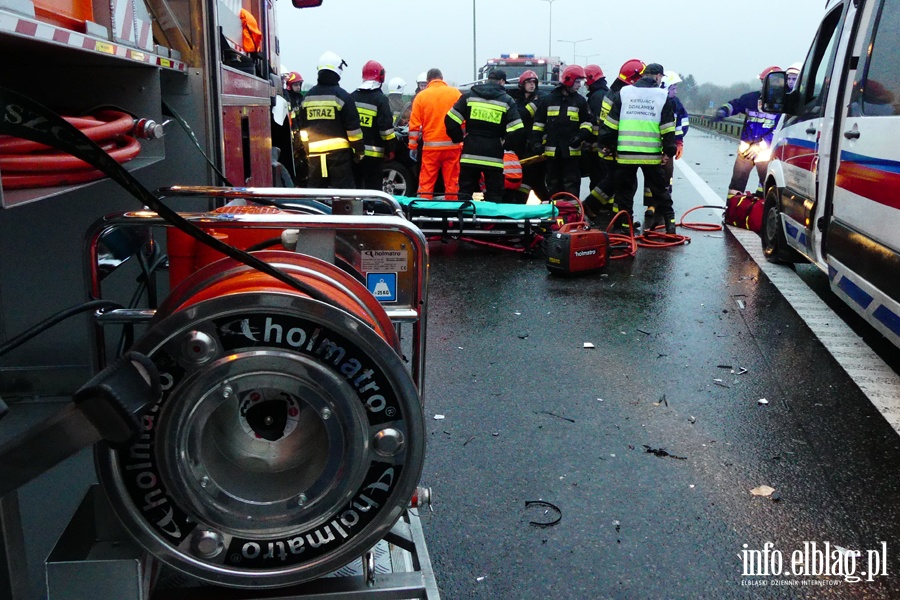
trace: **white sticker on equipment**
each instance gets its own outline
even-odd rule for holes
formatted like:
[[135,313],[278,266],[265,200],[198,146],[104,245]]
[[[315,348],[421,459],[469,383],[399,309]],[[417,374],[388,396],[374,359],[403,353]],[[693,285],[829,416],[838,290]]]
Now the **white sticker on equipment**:
[[408,255],[406,250],[363,250],[361,253],[361,270],[364,272],[406,272],[408,263]]

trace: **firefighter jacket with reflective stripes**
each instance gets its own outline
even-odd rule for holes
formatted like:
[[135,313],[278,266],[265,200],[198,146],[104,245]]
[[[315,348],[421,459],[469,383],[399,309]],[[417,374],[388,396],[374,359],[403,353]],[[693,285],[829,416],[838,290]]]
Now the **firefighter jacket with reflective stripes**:
[[609,90],[604,76],[593,83],[590,87],[587,95],[588,105],[594,120],[592,124],[593,141],[592,148],[593,152],[597,150],[597,145],[596,140],[599,134],[600,117],[604,100]]
[[591,137],[593,129],[593,119],[585,97],[560,84],[547,95],[537,101],[534,116],[534,122],[530,138],[529,145],[533,150],[543,143],[543,154],[550,158],[562,158],[580,156],[582,143]]
[[600,147],[610,148],[615,145],[618,164],[661,164],[663,153],[672,158],[676,152],[674,104],[665,90],[658,88],[654,77],[644,77],[632,86],[623,87],[618,94],[612,93],[613,99],[612,105],[602,125],[600,137]]
[[761,92],[757,91],[745,94],[726,103],[717,110],[717,119],[740,114],[746,114],[746,119],[741,134],[741,140],[753,144],[764,140],[767,146],[771,145],[772,138],[780,115],[764,112],[760,108]]
[[689,129],[690,124],[689,115],[679,98],[673,95],[672,100],[674,104],[676,129],[676,143],[683,143],[683,139]]
[[359,115],[354,102],[350,95],[337,84],[339,77],[328,71],[321,71],[319,77],[319,83],[308,91],[302,101],[298,124],[302,141],[309,155],[323,154],[348,149],[359,155],[363,154],[363,134],[360,128]]
[[522,144],[524,127],[515,103],[498,83],[490,82],[474,86],[460,97],[446,115],[445,122],[446,130],[454,142],[464,141],[460,163],[464,165],[502,169],[504,165],[504,147],[514,151]]
[[442,80],[436,79],[429,82],[426,88],[417,94],[414,98],[409,123],[409,138],[408,145],[411,150],[417,149],[420,142],[424,151],[445,149],[451,147],[458,147],[458,143],[452,141],[447,133],[445,125],[445,117],[461,95],[460,91],[454,87],[449,86]]
[[363,134],[364,150],[365,156],[377,158],[384,158],[387,150],[391,150],[396,136],[392,125],[393,119],[389,98],[379,88],[371,89],[364,89],[360,88],[350,94],[356,105]]
[[[534,94],[527,96],[523,90],[519,89],[511,91],[510,95],[516,103],[516,106],[523,123],[523,138],[526,142],[530,138],[533,127],[534,117],[537,107],[537,101],[547,94],[537,89]],[[521,159],[530,156],[534,156],[534,153],[527,146],[517,153]]]

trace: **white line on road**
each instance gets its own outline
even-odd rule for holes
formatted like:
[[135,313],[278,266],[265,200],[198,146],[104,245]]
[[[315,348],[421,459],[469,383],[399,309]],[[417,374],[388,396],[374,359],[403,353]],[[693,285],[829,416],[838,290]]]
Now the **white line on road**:
[[[815,294],[793,269],[787,266],[769,263],[763,255],[759,236],[754,232],[729,226],[729,230],[745,249],[825,347],[893,428],[900,434],[900,377],[839,317]],[[676,161],[675,165],[679,168],[686,178],[709,204],[721,204],[721,198],[688,166],[682,161]]]

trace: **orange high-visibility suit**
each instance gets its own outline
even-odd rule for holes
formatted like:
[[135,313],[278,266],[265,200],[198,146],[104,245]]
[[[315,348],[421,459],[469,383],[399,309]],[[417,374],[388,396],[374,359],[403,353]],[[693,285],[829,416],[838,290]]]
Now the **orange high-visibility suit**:
[[409,123],[409,150],[417,150],[421,141],[418,197],[432,200],[438,172],[442,172],[445,189],[445,199],[450,200],[458,199],[461,145],[452,141],[446,131],[444,120],[447,114],[461,95],[459,90],[446,84],[443,80],[435,79],[428,83],[426,88],[415,96]]

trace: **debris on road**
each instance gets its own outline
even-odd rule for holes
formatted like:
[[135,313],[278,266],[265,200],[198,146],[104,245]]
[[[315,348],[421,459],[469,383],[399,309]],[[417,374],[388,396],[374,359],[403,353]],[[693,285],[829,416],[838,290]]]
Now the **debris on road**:
[[477,577],[476,580],[477,581],[479,582],[484,580],[487,577],[485,576],[479,576],[481,577]]
[[562,514],[561,509],[552,503],[540,500],[535,501],[525,501],[525,508],[527,509],[533,507],[542,507],[546,509],[543,514],[544,516],[548,515],[553,510],[557,515],[552,520],[546,521],[528,521],[533,526],[543,528],[554,526],[560,522]]
[[435,414],[433,418],[435,419],[433,420],[441,420],[445,419],[445,415],[441,414]]
[[593,343],[589,342],[584,342],[583,344],[583,348],[586,349],[594,349],[595,347]]
[[[543,410],[539,412],[545,414],[564,420],[575,424],[575,420],[559,415],[549,411]],[[535,413],[535,414],[539,414],[539,413]]]
[[463,446],[467,445],[470,442],[477,436],[473,435],[467,439],[462,445]]
[[643,330],[644,329],[636,328],[637,331],[646,335],[651,335],[651,332]]
[[689,423],[694,424],[695,424],[697,420],[696,417],[692,416],[691,415],[688,419]]
[[758,404],[762,405],[766,405],[770,403],[769,402],[766,398],[761,398],[758,400]]
[[730,389],[730,386],[724,383],[722,379],[716,378],[712,380],[714,384],[727,389]]
[[772,495],[775,491],[775,489],[767,485],[761,485],[757,487],[750,490],[750,493],[755,496],[768,497]]
[[529,333],[527,332],[523,332],[518,335],[519,339],[526,339],[529,337]]
[[718,367],[716,368],[725,369],[733,369],[733,367],[732,365],[720,364],[716,366]]
[[658,457],[670,457],[679,460],[686,460],[687,457],[678,456],[669,453],[663,448],[653,448],[647,445],[643,445],[646,453],[653,454]]

